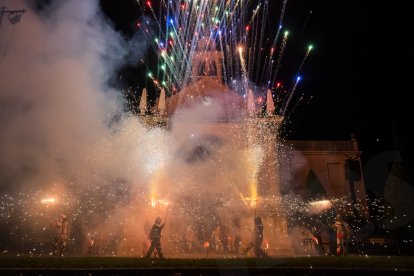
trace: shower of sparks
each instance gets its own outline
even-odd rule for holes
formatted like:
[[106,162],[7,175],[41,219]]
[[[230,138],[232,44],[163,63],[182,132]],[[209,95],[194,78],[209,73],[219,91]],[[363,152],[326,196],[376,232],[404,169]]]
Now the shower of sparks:
[[[196,1],[161,1],[156,9],[148,2],[138,1],[143,17],[135,26],[140,29],[150,45],[158,55],[159,64],[155,74],[148,72],[148,76],[158,86],[164,86],[170,91],[179,90],[195,77],[192,73],[192,63],[194,56],[199,55],[211,50],[216,50],[222,52],[224,81],[228,86],[232,87],[235,80],[248,80],[260,85],[265,81],[273,88],[285,47],[288,31],[282,26],[288,1],[284,0],[280,12],[279,21],[273,21],[269,15],[269,1],[262,1],[256,6],[252,8],[252,1],[217,1],[198,0]],[[209,42],[198,48],[198,42],[203,39]],[[265,30],[269,28],[277,30],[274,34],[268,34]],[[278,56],[276,66],[274,66],[274,56]],[[280,33],[285,33],[281,42]],[[241,91],[242,95],[248,91]]]
[[[247,128],[247,150],[239,153],[246,164],[235,171],[226,167],[224,157],[206,161],[201,165],[190,166],[168,154],[170,142],[164,131],[148,131],[142,134],[142,151],[145,155],[141,174],[132,176],[125,181],[110,175],[102,185],[96,185],[75,176],[56,197],[45,197],[48,193],[40,189],[23,192],[15,195],[5,194],[0,197],[0,223],[10,229],[9,237],[22,243],[33,244],[54,232],[50,225],[50,220],[55,219],[62,213],[68,214],[69,223],[78,226],[77,233],[72,236],[71,244],[83,249],[81,242],[84,233],[93,244],[107,242],[100,250],[102,255],[115,255],[120,242],[127,239],[119,228],[133,225],[133,230],[142,229],[142,225],[134,222],[153,218],[159,210],[174,205],[171,216],[181,225],[169,225],[186,233],[193,232],[204,248],[210,247],[209,239],[216,224],[225,218],[246,218],[240,226],[230,225],[235,229],[251,233],[251,212],[253,206],[260,215],[271,217],[282,214],[288,219],[289,227],[310,223],[315,226],[329,225],[336,215],[334,209],[353,217],[354,209],[363,212],[366,207],[362,202],[352,202],[347,197],[308,202],[299,196],[291,195],[260,197],[258,190],[258,173],[263,160],[263,149],[257,145],[256,132],[251,128]],[[263,1],[249,13],[251,1],[217,1],[198,0],[194,1],[161,1],[158,12],[150,1],[138,1],[145,17],[137,25],[158,55],[159,64],[157,70],[147,71],[147,77],[159,87],[164,87],[170,91],[178,91],[192,80],[192,61],[195,55],[205,55],[208,50],[222,51],[224,83],[233,88],[241,79],[242,85],[240,93],[246,96],[252,82],[262,86],[262,80],[266,81],[266,89],[275,85],[278,92],[284,87],[277,77],[286,46],[289,32],[282,26],[287,0],[284,0],[280,18],[276,28],[277,32],[274,37],[265,37],[264,27],[268,20],[268,1]],[[191,174],[170,182],[165,181],[169,176],[165,168],[169,165],[181,172],[187,169]],[[370,202],[371,206],[376,206],[380,215],[390,216],[394,221],[400,219],[392,214],[392,208],[377,202]],[[185,234],[175,233],[170,235],[171,250],[179,251]],[[196,179],[195,174],[214,162],[218,163],[205,179]],[[285,112],[301,78],[297,77],[287,95],[286,105],[279,110]],[[310,45],[298,69],[299,74],[314,46]],[[234,183],[231,179],[245,173],[245,183]],[[357,232],[364,219],[358,218],[352,229]],[[207,42],[202,49],[198,48],[198,42],[204,38]],[[28,255],[39,254],[32,249],[20,252]],[[226,181],[215,183],[217,175]],[[57,208],[43,208],[50,204]],[[269,247],[270,242],[266,240],[265,247]],[[234,174],[225,179],[230,171]],[[169,201],[158,198],[165,196]],[[170,194],[161,194],[167,190]],[[280,159],[289,158],[282,155]],[[141,235],[145,236],[143,229]]]
[[[28,243],[33,243],[41,236],[53,232],[49,225],[50,219],[59,217],[61,213],[69,214],[70,223],[75,224],[81,222],[85,225],[93,225],[102,214],[106,214],[103,223],[112,223],[116,221],[121,225],[128,225],[128,216],[106,213],[111,209],[123,207],[135,212],[146,209],[145,193],[138,193],[137,197],[131,198],[128,194],[131,190],[126,190],[123,194],[115,187],[87,187],[60,195],[60,201],[53,201],[51,197],[45,198],[47,202],[55,202],[57,209],[45,209],[35,203],[45,204],[39,200],[39,195],[45,192],[40,190],[28,194],[22,193],[15,196],[3,195],[0,200],[0,218],[3,225],[13,225],[12,230],[9,234],[10,238],[18,237]],[[301,225],[305,222],[316,227],[323,225],[329,225],[333,222],[336,215],[333,210],[339,210],[351,216],[353,211],[348,197],[305,202],[300,196],[291,195],[266,197],[259,201],[255,198],[245,197],[246,205],[237,194],[234,200],[241,202],[239,211],[243,212],[244,207],[247,211],[253,207],[258,208],[262,216],[278,214],[285,214],[291,226]],[[191,202],[174,202],[154,198],[150,203],[155,204],[155,202],[165,206],[173,204],[178,207],[174,214],[175,220],[183,216],[200,216],[195,205],[187,205]],[[378,201],[374,201],[369,204],[378,210],[377,218],[373,216],[372,220],[394,221],[401,219],[394,215],[391,208]],[[92,232],[87,233],[89,240],[94,240],[96,245],[98,237],[110,238],[116,237],[117,233],[112,230],[108,232]],[[356,221],[352,228],[355,233],[359,231],[359,225],[363,226],[364,218]],[[357,209],[362,210],[366,207],[361,202],[353,205]],[[103,254],[112,255],[112,248],[103,249]],[[355,237],[351,237],[351,244],[361,242]],[[408,240],[404,243],[410,244],[414,243]],[[26,254],[36,254],[36,252],[29,252]],[[107,205],[112,205],[109,210]],[[204,219],[199,217],[200,221]]]
[[153,197],[151,197],[151,204],[152,208],[155,208],[156,206],[156,202],[157,202],[155,198]]
[[165,206],[169,206],[171,204],[167,201],[165,200],[161,200],[161,199],[157,201],[159,203]]

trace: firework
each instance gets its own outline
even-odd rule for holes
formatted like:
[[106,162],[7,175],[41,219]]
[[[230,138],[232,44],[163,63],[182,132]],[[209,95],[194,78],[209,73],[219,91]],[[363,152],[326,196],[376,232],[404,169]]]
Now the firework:
[[52,205],[57,203],[57,198],[55,197],[45,197],[47,198],[43,198],[39,201],[43,204],[48,205]]
[[[266,79],[267,85],[273,83],[276,78],[286,44],[288,32],[283,28],[283,22],[286,10],[287,0],[283,0],[278,23],[270,22],[277,26],[277,32],[268,36],[266,30],[269,19],[269,1],[260,2],[256,7],[251,7],[253,1],[212,1],[201,0],[197,1],[162,1],[155,12],[150,2],[140,3],[141,13],[145,15],[137,24],[151,46],[158,55],[159,62],[156,75],[148,74],[149,78],[153,79],[158,86],[160,84],[172,92],[173,88],[179,90],[195,77],[192,73],[192,63],[194,56],[207,51],[219,51],[222,55],[224,69],[223,75],[225,83],[231,87],[234,80],[242,80],[246,82],[253,82],[259,85]],[[208,43],[198,46],[201,39],[207,39]],[[283,40],[279,42],[280,32],[284,32]],[[278,57],[275,67],[274,55]],[[242,94],[247,92],[246,86]],[[270,45],[268,41],[273,41]]]

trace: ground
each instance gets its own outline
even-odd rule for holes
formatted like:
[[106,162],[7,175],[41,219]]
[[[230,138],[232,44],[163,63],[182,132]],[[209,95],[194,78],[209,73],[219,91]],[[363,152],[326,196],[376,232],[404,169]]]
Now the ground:
[[4,256],[0,257],[0,275],[7,275],[85,275],[160,275],[238,275],[336,275],[382,275],[386,274],[401,275],[414,275],[414,256],[365,256],[353,255],[344,257],[332,256],[275,258],[263,259],[246,258],[234,259],[230,258],[224,259],[168,259],[162,260],[154,259],[107,257],[40,257]]

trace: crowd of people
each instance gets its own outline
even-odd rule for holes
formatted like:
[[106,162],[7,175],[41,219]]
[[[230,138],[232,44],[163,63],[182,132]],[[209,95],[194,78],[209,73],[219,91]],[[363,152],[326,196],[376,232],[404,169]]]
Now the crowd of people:
[[[304,225],[300,227],[301,236],[298,240],[301,249],[305,252],[316,252],[321,255],[331,255],[346,256],[348,252],[347,248],[350,235],[350,229],[348,224],[338,215],[332,225],[327,225],[316,229],[315,227],[311,228]],[[259,215],[254,218],[254,226],[250,240],[241,242],[243,241],[239,232],[229,235],[227,229],[222,225],[218,225],[212,232],[208,241],[203,241],[203,245],[206,249],[219,254],[231,253],[241,257],[246,256],[253,256],[257,258],[268,258],[267,252],[263,249],[264,231],[264,227],[262,219]],[[145,258],[156,257],[163,259],[164,255],[161,242],[162,232],[166,224],[160,217],[157,217],[152,225],[148,224],[144,226],[147,237],[144,238],[144,249],[143,254]],[[70,227],[68,217],[63,213],[58,220],[50,222],[52,226],[55,230],[52,253],[55,256],[63,256],[66,249],[70,234]],[[93,239],[88,239],[89,243],[88,248],[88,254],[90,257],[94,244]],[[186,241],[184,247],[190,252],[194,246],[191,242]],[[333,241],[336,241],[336,247],[333,247]],[[331,238],[333,233],[336,239]]]
[[[202,251],[203,250],[219,255],[224,254],[233,254],[242,256],[246,256],[252,252],[257,258],[264,258],[268,257],[266,252],[262,248],[263,239],[264,237],[263,232],[264,228],[261,217],[256,217],[254,220],[254,228],[251,239],[248,242],[242,243],[242,239],[240,233],[238,232],[232,235],[228,231],[226,227],[218,224],[211,234],[207,241],[200,241],[198,247],[195,243],[194,235],[190,234],[185,238],[181,238],[181,246],[176,246],[181,248],[179,251],[184,253],[197,252],[197,248]],[[144,249],[144,257],[149,258],[152,256],[155,257],[164,258],[161,243],[161,232],[165,225],[165,220],[163,223],[158,216],[150,229],[147,224],[145,227],[149,242],[143,241]]]
[[351,230],[347,222],[338,214],[335,219],[334,223],[322,225],[317,228],[305,224],[300,226],[300,236],[298,243],[303,253],[321,255],[331,255],[346,256],[348,252],[348,245],[351,238]]

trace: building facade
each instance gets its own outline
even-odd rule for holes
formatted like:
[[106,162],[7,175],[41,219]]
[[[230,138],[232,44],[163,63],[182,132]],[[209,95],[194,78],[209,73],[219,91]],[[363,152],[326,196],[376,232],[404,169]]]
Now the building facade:
[[233,173],[237,176],[237,170],[243,171],[244,175],[248,175],[245,171],[250,171],[251,179],[245,178],[247,189],[241,192],[254,208],[254,213],[249,214],[250,219],[259,215],[263,217],[265,226],[266,248],[268,254],[276,256],[293,254],[292,246],[289,238],[288,221],[288,211],[283,209],[281,197],[292,194],[301,197],[303,201],[337,200],[345,203],[331,206],[338,215],[368,217],[364,182],[360,168],[360,154],[356,140],[344,141],[281,141],[278,137],[278,131],[284,117],[273,114],[274,109],[263,116],[253,109],[254,103],[223,85],[221,63],[222,53],[215,50],[214,45],[208,46],[201,40],[198,46],[203,48],[195,54],[192,71],[192,81],[178,93],[166,99],[161,99],[156,102],[166,102],[165,110],[155,115],[139,116],[148,127],[163,127],[169,129],[174,129],[174,133],[179,133],[175,139],[180,144],[198,145],[189,152],[186,147],[182,148],[186,159],[191,161],[194,155],[204,156],[211,149],[204,141],[216,141],[233,149],[231,152],[245,152],[245,160],[236,161],[246,165],[242,167],[235,165]]

